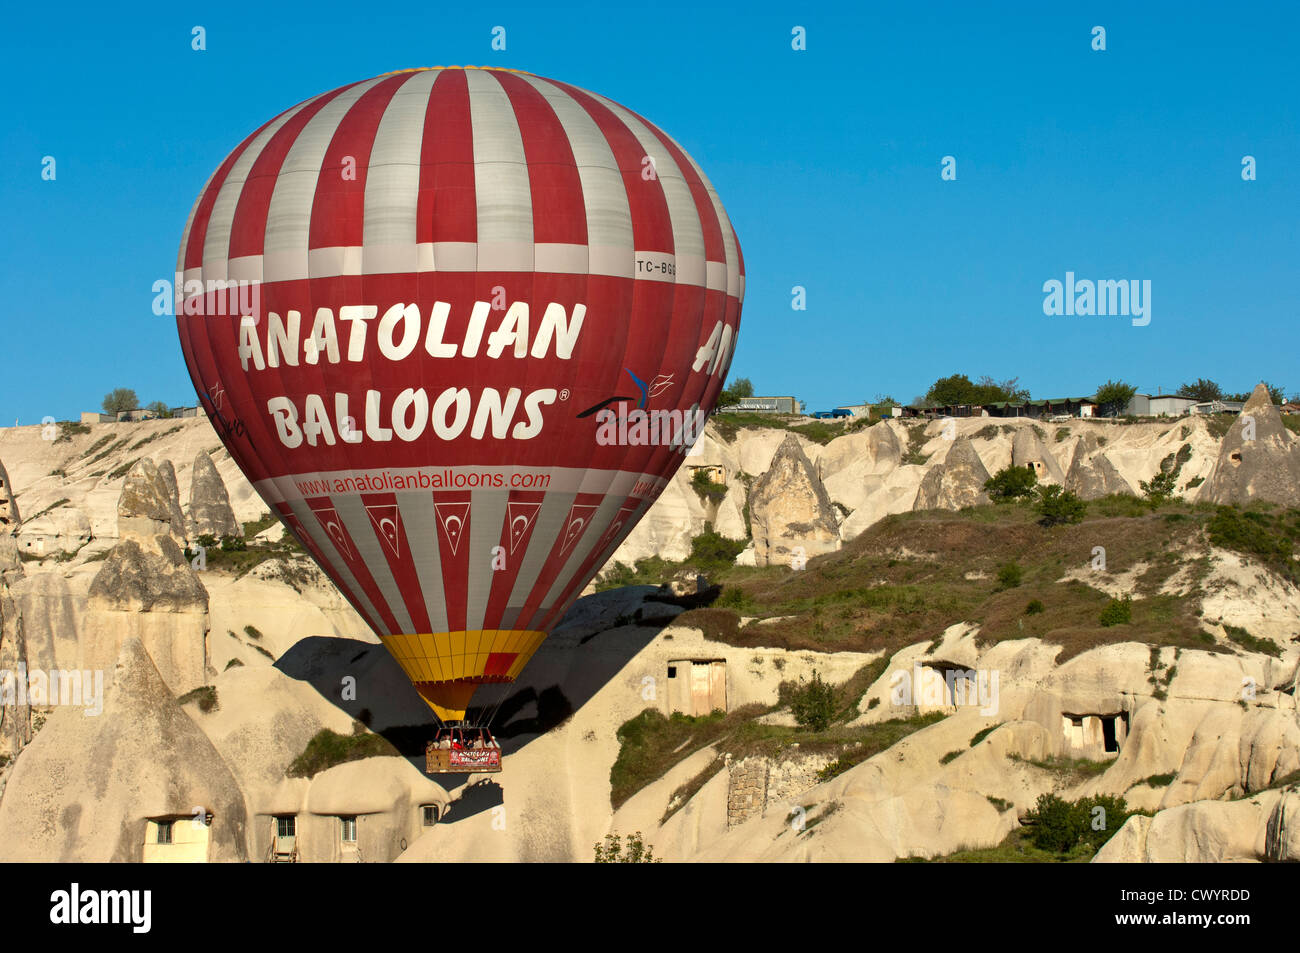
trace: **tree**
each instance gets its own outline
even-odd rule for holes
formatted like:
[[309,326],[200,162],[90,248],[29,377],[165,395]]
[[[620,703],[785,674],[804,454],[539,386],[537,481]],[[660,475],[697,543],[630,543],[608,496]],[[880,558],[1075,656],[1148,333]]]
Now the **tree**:
[[[1273,404],[1279,405],[1285,402],[1284,392],[1285,388],[1283,386],[1273,385],[1263,380],[1262,382],[1269,393]],[[1225,395],[1224,399],[1237,402],[1246,402],[1250,397],[1252,393],[1247,392]]]
[[987,375],[983,375],[976,386],[982,391],[980,403],[987,403],[1003,401],[1028,401],[1031,396],[1029,389],[1020,386],[1017,376],[1002,381],[998,381]]
[[130,388],[117,388],[105,396],[102,403],[102,407],[105,413],[115,415],[124,411],[139,409],[139,403],[136,393]]
[[965,374],[955,374],[948,377],[939,379],[930,387],[925,396],[927,401],[941,406],[966,404],[971,402],[976,387]]
[[985,482],[984,488],[995,503],[1006,503],[1019,499],[1032,497],[1037,480],[1036,472],[1031,467],[1009,465]]
[[955,374],[936,381],[927,392],[926,400],[938,405],[980,405],[1008,401],[1021,401],[1029,399],[1030,391],[1020,386],[1017,378],[998,381],[987,375],[981,377],[975,384],[965,374]]
[[167,418],[171,417],[171,411],[169,406],[163,401],[153,401],[144,407],[144,410],[152,413],[161,418]]
[[754,393],[752,382],[747,378],[737,378],[723,390],[718,400],[718,406],[723,407],[735,405],[743,398],[753,397]]
[[1206,402],[1223,399],[1223,392],[1220,386],[1214,381],[1203,378],[1199,378],[1190,384],[1185,383],[1180,387],[1178,392],[1180,396],[1195,398],[1198,402]]
[[816,732],[826,731],[835,712],[834,689],[821,679],[818,672],[814,670],[811,680],[806,684],[800,684],[791,694],[791,713],[800,727]]
[[1038,498],[1035,507],[1042,517],[1040,523],[1044,526],[1081,523],[1086,512],[1086,504],[1073,493],[1053,484],[1040,486],[1037,490]]
[[1158,507],[1168,502],[1173,498],[1176,486],[1177,471],[1173,469],[1167,470],[1161,469],[1148,481],[1139,481],[1139,485],[1148,502],[1153,508]]
[[1136,387],[1121,381],[1108,380],[1097,389],[1094,399],[1100,407],[1104,416],[1116,416],[1122,413],[1131,399],[1136,393]]

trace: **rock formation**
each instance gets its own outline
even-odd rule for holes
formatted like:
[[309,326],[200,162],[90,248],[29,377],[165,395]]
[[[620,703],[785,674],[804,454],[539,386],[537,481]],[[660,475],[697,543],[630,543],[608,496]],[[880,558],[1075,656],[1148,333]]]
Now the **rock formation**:
[[1097,499],[1112,494],[1134,494],[1133,489],[1111,462],[1100,450],[1100,444],[1094,434],[1088,432],[1077,443],[1071,464],[1064,481],[1065,488],[1085,500]]
[[788,565],[802,553],[804,558],[838,550],[841,544],[835,507],[796,437],[791,433],[782,442],[766,472],[754,485],[749,499],[756,565],[763,566],[777,564]]
[[916,494],[913,510],[941,509],[958,510],[966,507],[990,502],[983,485],[991,477],[967,436],[961,436],[954,441],[942,463],[934,465],[925,475]]
[[189,511],[190,538],[195,538],[207,534],[218,540],[226,536],[243,536],[242,525],[236,520],[225,484],[207,452],[201,451],[196,455],[193,467]]
[[1202,489],[1198,499],[1220,504],[1243,503],[1253,500],[1263,500],[1287,506],[1300,506],[1300,441],[1286,429],[1266,387],[1261,383],[1255,389],[1224,438],[1214,470]]
[[853,511],[866,505],[869,496],[883,483],[885,477],[900,466],[902,454],[901,445],[897,435],[888,423],[881,422],[860,431],[835,439],[822,450],[816,461],[816,469],[832,499],[843,504]]
[[177,481],[174,467],[171,460],[166,459],[159,463],[157,468],[166,490],[173,531],[173,536],[184,539],[188,531],[186,520],[181,506]]
[[21,518],[16,501],[10,483],[8,475],[2,462],[0,462],[0,534],[14,535],[21,524]]
[[14,598],[22,618],[29,666],[46,670],[54,668],[73,669],[80,665],[80,635],[85,600],[84,587],[89,581],[84,578],[70,580],[58,572],[33,572],[14,587]]
[[178,705],[138,638],[127,640],[114,666],[112,684],[103,695],[103,711],[90,718],[79,704],[59,706],[15,764],[0,809],[0,860],[12,861],[138,862],[143,859],[149,819],[171,818],[188,825],[199,806],[212,815],[208,860],[245,861],[245,804],[232,774],[208,738]]
[[125,478],[117,506],[119,537],[124,539],[134,537],[149,538],[160,535],[184,539],[184,525],[173,525],[174,517],[166,481],[151,460],[144,458],[135,464]]
[[[18,551],[16,536],[22,523],[5,468],[0,462],[0,677],[5,680],[0,690],[14,689],[13,676],[21,666],[27,667],[27,652],[23,625],[10,586],[21,580],[24,574]],[[0,699],[0,753],[12,757],[31,739],[30,705],[18,702],[16,695],[12,702],[7,698]]]
[[[19,612],[11,588],[24,576],[15,537],[18,528],[17,511],[10,496],[10,507],[7,511],[15,518],[10,522],[0,526],[0,680],[0,691],[5,694],[0,699],[0,753],[12,757],[31,739],[30,705],[16,695],[9,697],[8,692],[17,688],[14,681],[19,670],[27,667],[27,650],[22,616]],[[0,479],[8,493],[8,478],[0,465]],[[5,498],[0,495],[0,508]]]
[[1012,466],[1028,466],[1034,468],[1039,483],[1055,484],[1059,485],[1065,483],[1065,475],[1055,457],[1032,426],[1022,426],[1017,429],[1012,442]]
[[1289,861],[1300,859],[1300,832],[1293,819],[1300,814],[1300,793],[1274,790],[1240,801],[1203,801],[1160,811],[1151,817],[1135,815],[1098,851],[1093,863],[1187,863]]
[[53,555],[57,552],[71,554],[76,552],[93,538],[91,522],[81,509],[63,505],[25,521],[22,525],[22,548],[24,552],[38,556]]
[[146,459],[139,461],[126,478],[118,506],[120,539],[90,584],[82,642],[82,664],[93,669],[107,669],[129,637],[139,637],[167,685],[178,695],[206,683],[207,655],[206,645],[208,593],[171,532],[171,511],[164,482],[156,467]]

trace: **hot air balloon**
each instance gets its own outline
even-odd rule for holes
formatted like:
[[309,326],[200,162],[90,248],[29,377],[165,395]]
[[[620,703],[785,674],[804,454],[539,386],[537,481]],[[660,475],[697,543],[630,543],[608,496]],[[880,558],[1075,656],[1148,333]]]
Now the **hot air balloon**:
[[185,360],[204,407],[230,453],[262,498],[381,639],[439,720],[461,722],[479,685],[510,682],[662,491],[688,451],[725,382],[739,326],[745,272],[738,241],[717,194],[695,161],[661,129],[616,103],[568,84],[513,70],[449,67],[401,71],[346,85],[291,107],[248,136],[217,168],[190,213],[179,248],[176,318]]

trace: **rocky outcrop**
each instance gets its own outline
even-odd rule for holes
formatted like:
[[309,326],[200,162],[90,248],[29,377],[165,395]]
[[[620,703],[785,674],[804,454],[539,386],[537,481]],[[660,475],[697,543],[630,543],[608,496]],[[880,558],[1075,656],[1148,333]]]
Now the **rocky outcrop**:
[[0,687],[4,694],[0,701],[0,753],[12,758],[31,740],[31,710],[25,693],[18,694],[15,678],[29,666],[23,621],[10,587],[10,581],[15,581],[23,575],[13,537],[7,534],[0,536],[0,679],[4,680]]
[[1286,429],[1266,387],[1262,383],[1256,387],[1224,438],[1214,470],[1202,489],[1198,499],[1221,504],[1245,503],[1251,500],[1263,500],[1287,506],[1300,506],[1300,441]]
[[169,511],[171,516],[170,520],[174,535],[184,539],[188,530],[186,520],[181,506],[177,481],[174,467],[171,460],[164,459],[157,467],[159,475],[166,489]]
[[873,425],[864,430],[835,439],[824,448],[816,460],[816,468],[831,498],[853,510],[861,508],[882,483],[885,476],[898,468],[901,462],[902,450],[898,436],[888,423],[882,422]]
[[989,497],[983,486],[990,476],[968,437],[962,435],[954,441],[942,463],[933,466],[922,480],[913,505],[913,510],[943,509],[959,510],[965,507],[989,503]]
[[[0,689],[6,693],[15,688],[14,679],[21,666],[25,670],[28,660],[23,622],[10,586],[22,580],[24,575],[17,544],[16,535],[21,523],[5,469],[0,463],[0,516],[5,520],[0,525],[0,680]],[[20,701],[16,694],[12,697],[0,698],[0,753],[12,757],[31,739],[30,705],[24,699]]]
[[207,452],[202,450],[196,455],[193,467],[189,511],[190,539],[209,534],[218,540],[226,536],[243,536],[242,527],[235,517],[225,484]]
[[246,861],[244,800],[232,775],[213,744],[176,702],[139,639],[128,639],[114,665],[112,683],[103,696],[103,711],[90,718],[82,706],[60,705],[15,764],[0,806],[0,861],[140,862],[143,858],[149,819],[172,818],[188,825],[199,807],[214,817],[207,831],[209,861]]
[[82,664],[93,669],[108,669],[128,639],[139,638],[170,690],[179,695],[207,682],[208,593],[171,531],[171,511],[165,482],[152,462],[142,459],[127,476],[118,505],[120,539],[90,583],[81,641]]
[[8,475],[2,462],[0,462],[0,534],[13,535],[21,525],[21,518],[15,497],[13,493]]
[[83,664],[91,668],[106,669],[127,639],[138,638],[154,661],[164,681],[178,696],[207,682],[208,593],[176,542],[169,536],[158,535],[151,540],[124,539],[116,545],[91,583],[82,635]]
[[1016,431],[1012,444],[1012,466],[1029,466],[1035,471],[1039,483],[1062,485],[1065,481],[1065,475],[1055,457],[1043,441],[1033,426],[1022,426]]
[[1151,817],[1135,815],[1098,851],[1093,863],[1187,863],[1289,861],[1300,859],[1300,831],[1295,820],[1300,814],[1300,794],[1294,790],[1280,791],[1274,790],[1240,801],[1204,801],[1163,810]]
[[85,604],[85,586],[88,582],[84,577],[69,579],[59,572],[33,572],[14,587],[14,598],[23,621],[29,667],[44,669],[72,669],[80,666],[80,648],[79,635],[82,631],[82,617]]
[[841,544],[834,505],[796,437],[791,433],[783,441],[766,472],[754,485],[750,495],[750,510],[756,565],[789,565],[794,561],[838,550]]
[[1134,495],[1133,489],[1111,462],[1100,450],[1100,444],[1094,434],[1088,432],[1077,442],[1072,461],[1064,481],[1065,489],[1074,493],[1084,500],[1091,500],[1114,494]]
[[191,610],[207,611],[208,602],[207,592],[176,542],[169,537],[159,536],[155,545],[150,547],[134,539],[123,539],[112,551],[92,581],[89,592],[89,607],[131,612],[183,612]]
[[127,474],[117,505],[119,538],[150,538],[161,535],[184,539],[184,526],[173,523],[174,515],[170,503],[169,489],[165,480],[151,460],[144,458],[137,462]]

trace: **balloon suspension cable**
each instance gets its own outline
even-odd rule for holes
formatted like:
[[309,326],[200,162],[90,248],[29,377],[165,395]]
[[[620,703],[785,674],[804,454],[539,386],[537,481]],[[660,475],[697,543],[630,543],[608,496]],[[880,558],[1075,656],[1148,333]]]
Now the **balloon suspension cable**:
[[479,711],[479,716],[476,722],[476,726],[490,729],[500,709],[508,696],[509,683],[502,683],[494,686],[498,696],[495,701],[485,705]]

